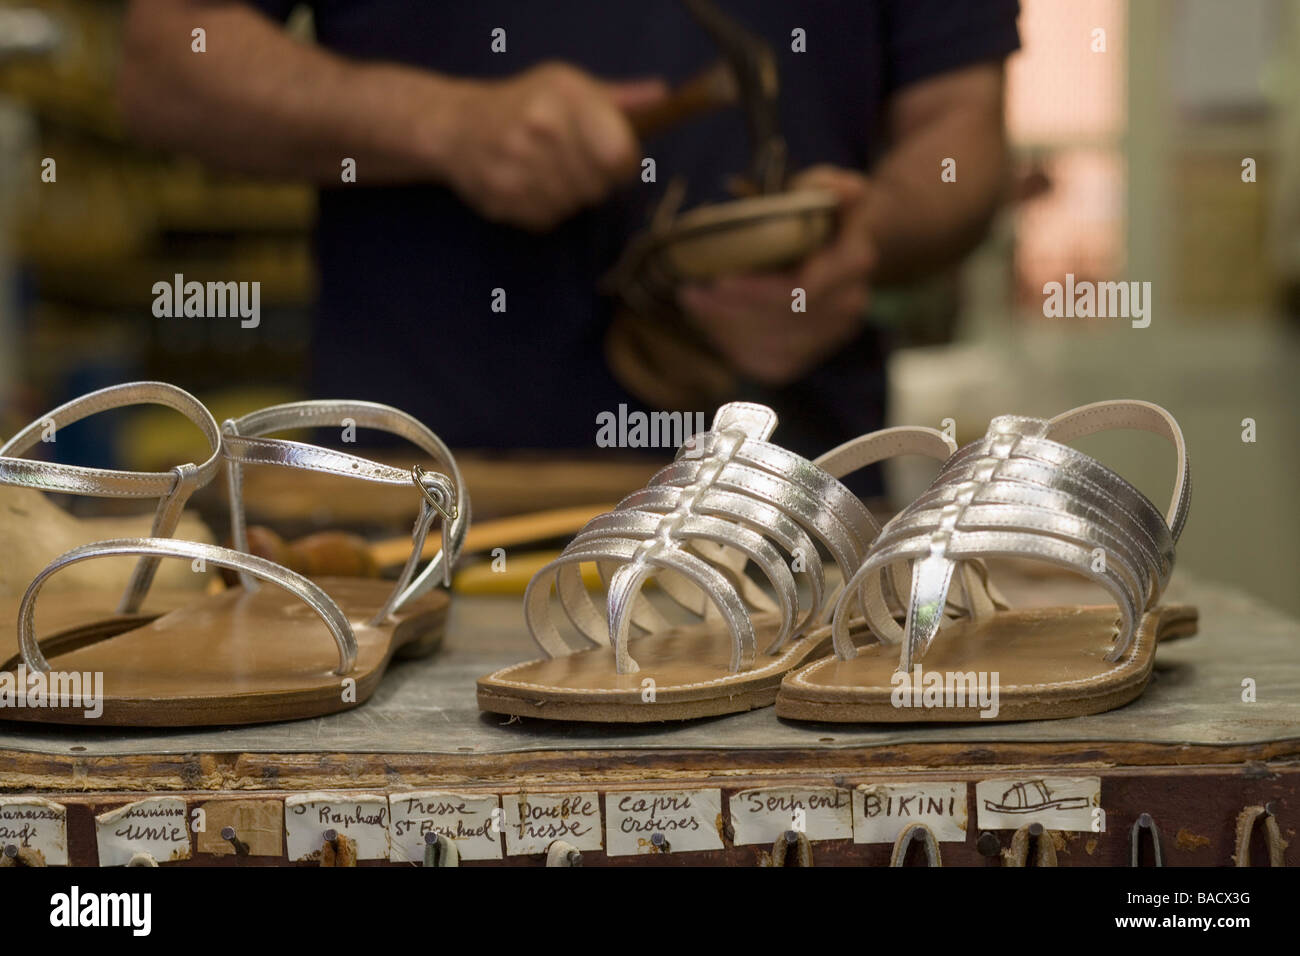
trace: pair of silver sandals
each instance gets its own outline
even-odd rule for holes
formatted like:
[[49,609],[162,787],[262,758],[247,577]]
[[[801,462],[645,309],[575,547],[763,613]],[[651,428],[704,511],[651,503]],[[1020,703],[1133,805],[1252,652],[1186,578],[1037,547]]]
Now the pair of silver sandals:
[[[696,436],[648,485],[587,525],[530,583],[524,602],[528,627],[547,658],[507,667],[478,681],[478,704],[487,711],[555,719],[636,722],[709,716],[775,704],[781,717],[822,721],[924,721],[1019,720],[1083,715],[1117,707],[1140,695],[1151,678],[1156,643],[1196,632],[1195,608],[1159,606],[1191,500],[1187,455],[1180,427],[1164,408],[1142,401],[1110,401],[1083,406],[1048,420],[1017,416],[995,417],[983,438],[960,449],[937,429],[917,427],[888,428],[854,439],[810,462],[770,442],[777,416],[761,404],[733,403],[720,408],[709,432]],[[1117,473],[1065,443],[1116,427],[1154,432],[1173,444],[1178,462],[1172,501],[1165,514]],[[1035,562],[1083,576],[1107,592],[1114,605],[1012,608],[991,581],[990,561]],[[869,464],[911,453],[943,462],[931,486],[882,527],[839,479]],[[595,566],[607,595],[602,610],[583,581],[582,566]]]

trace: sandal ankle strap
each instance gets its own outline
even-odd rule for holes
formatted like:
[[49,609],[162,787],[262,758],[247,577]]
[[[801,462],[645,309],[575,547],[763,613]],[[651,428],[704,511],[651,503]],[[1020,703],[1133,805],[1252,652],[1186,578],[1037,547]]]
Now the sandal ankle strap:
[[1131,429],[1149,431],[1167,439],[1174,447],[1176,455],[1176,475],[1170,504],[1165,517],[1175,543],[1181,535],[1190,507],[1191,488],[1189,459],[1183,434],[1176,420],[1168,411],[1156,404],[1137,400],[1113,400],[1088,404],[1060,414],[1049,421],[1046,437],[1067,444],[1075,439],[1104,430]]
[[[393,407],[373,402],[320,400],[280,404],[222,423],[223,453],[227,459],[233,547],[240,552],[249,551],[243,495],[242,467],[247,464],[271,464],[417,490],[420,496],[420,510],[412,532],[413,548],[392,592],[370,623],[377,625],[402,606],[431,590],[439,574],[445,587],[463,545],[470,518],[470,503],[467,489],[450,450],[435,433],[413,416]],[[268,433],[290,429],[351,426],[381,430],[405,439],[430,455],[441,471],[429,472],[418,466],[408,471],[348,453],[304,442],[262,437]],[[442,548],[416,575],[425,538],[434,520],[441,517]],[[258,587],[253,576],[240,571],[241,582],[248,591]]]

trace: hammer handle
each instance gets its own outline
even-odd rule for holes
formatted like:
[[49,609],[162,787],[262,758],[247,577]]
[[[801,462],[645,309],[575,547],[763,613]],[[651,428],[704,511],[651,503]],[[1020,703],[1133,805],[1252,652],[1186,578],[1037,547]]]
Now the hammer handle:
[[720,62],[675,87],[666,99],[649,107],[629,111],[627,115],[638,137],[643,140],[696,117],[735,103],[737,91],[733,73],[725,63]]

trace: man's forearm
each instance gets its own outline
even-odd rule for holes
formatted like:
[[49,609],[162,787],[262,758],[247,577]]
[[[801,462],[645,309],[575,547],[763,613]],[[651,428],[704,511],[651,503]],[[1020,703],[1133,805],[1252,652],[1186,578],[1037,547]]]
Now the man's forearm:
[[[874,278],[877,283],[908,281],[956,262],[981,239],[1003,193],[1007,152],[1002,119],[1002,68],[989,64],[958,71],[901,92],[891,114],[894,145],[874,169],[867,217],[878,255]],[[955,181],[942,181],[943,160],[954,159]]]
[[[362,176],[371,183],[442,179],[441,160],[452,138],[461,82],[399,65],[354,63],[292,38],[277,24],[241,2],[211,3],[192,0],[132,0],[127,19],[120,89],[127,124],[134,133],[153,144],[190,153],[216,164],[258,174],[338,182],[344,157],[355,159]],[[191,31],[200,26],[206,31],[206,53],[191,52]]]

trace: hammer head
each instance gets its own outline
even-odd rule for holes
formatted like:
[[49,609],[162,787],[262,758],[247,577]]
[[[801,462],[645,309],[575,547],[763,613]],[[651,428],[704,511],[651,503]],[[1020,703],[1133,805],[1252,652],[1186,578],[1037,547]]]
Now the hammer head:
[[725,13],[711,0],[682,0],[689,13],[711,37],[732,70],[751,141],[751,177],[760,192],[772,192],[780,189],[784,183],[786,150],[779,124],[779,72],[774,52],[768,43]]

